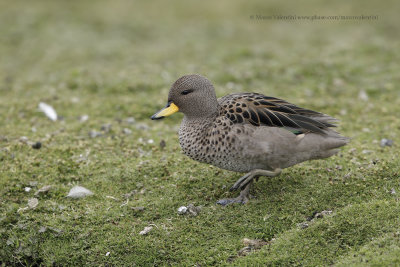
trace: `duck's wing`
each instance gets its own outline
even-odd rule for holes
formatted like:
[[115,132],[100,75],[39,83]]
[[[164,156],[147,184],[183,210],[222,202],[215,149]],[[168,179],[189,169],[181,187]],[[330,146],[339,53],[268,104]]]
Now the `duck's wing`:
[[228,117],[233,123],[249,123],[255,126],[283,127],[291,131],[296,134],[307,133],[305,132],[324,133],[323,130],[329,127],[336,127],[331,122],[337,121],[335,119],[322,113],[299,107],[284,100],[272,97],[265,96],[257,93],[239,93],[235,94],[231,94],[218,99],[221,108],[220,111],[220,115]]

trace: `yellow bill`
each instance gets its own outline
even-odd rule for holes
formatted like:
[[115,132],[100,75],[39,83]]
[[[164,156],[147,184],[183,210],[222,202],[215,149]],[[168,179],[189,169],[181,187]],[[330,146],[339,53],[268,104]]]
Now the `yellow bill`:
[[173,102],[169,102],[163,109],[156,113],[151,117],[152,120],[161,119],[167,116],[169,116],[178,111],[179,111],[178,105],[177,107]]

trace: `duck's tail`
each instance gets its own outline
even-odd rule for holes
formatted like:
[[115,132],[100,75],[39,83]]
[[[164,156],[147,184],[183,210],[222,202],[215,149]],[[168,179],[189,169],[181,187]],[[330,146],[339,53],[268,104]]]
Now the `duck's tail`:
[[339,148],[350,142],[350,138],[342,136],[337,132],[331,129],[325,130],[323,135],[317,134],[307,134],[304,138],[304,140],[301,145],[308,146],[315,146],[315,152],[311,159],[317,159],[326,158],[331,156],[339,152]]

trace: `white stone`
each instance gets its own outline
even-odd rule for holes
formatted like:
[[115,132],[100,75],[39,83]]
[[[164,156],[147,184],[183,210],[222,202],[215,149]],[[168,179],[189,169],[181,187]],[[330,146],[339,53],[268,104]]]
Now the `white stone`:
[[178,214],[182,215],[186,213],[187,211],[187,207],[186,206],[182,206],[178,208]]
[[93,195],[93,192],[81,186],[76,186],[72,188],[71,189],[68,194],[67,197],[74,198],[82,198],[88,196]]
[[149,227],[145,227],[144,230],[143,230],[140,232],[138,233],[141,235],[145,235],[150,232],[153,228],[152,226],[147,226]]

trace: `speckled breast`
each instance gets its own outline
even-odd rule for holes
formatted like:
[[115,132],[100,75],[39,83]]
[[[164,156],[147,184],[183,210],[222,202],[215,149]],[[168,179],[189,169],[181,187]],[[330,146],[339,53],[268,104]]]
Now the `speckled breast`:
[[179,132],[179,137],[180,145],[184,154],[194,160],[210,164],[225,169],[238,172],[246,172],[252,168],[244,158],[237,144],[237,139],[232,131],[233,123],[222,118],[223,119],[217,119],[211,122],[203,121],[193,121],[183,120]]

